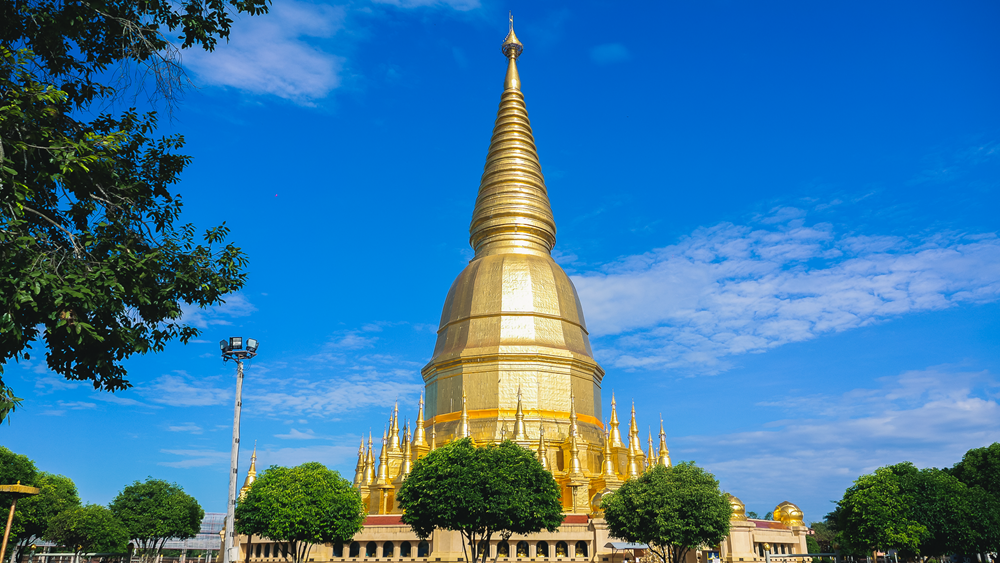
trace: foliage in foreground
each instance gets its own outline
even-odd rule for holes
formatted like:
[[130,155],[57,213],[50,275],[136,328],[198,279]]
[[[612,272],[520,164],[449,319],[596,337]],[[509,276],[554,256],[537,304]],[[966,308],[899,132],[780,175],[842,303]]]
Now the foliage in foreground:
[[264,471],[255,481],[245,496],[237,505],[234,520],[236,533],[256,535],[276,541],[289,543],[293,562],[300,563],[307,560],[313,544],[348,541],[361,530],[365,515],[363,503],[357,490],[336,472],[317,462],[310,462],[291,468],[273,466]]
[[732,509],[726,494],[720,491],[718,482],[713,475],[689,462],[684,462],[670,467],[656,466],[638,477],[626,481],[617,491],[604,497],[601,504],[611,536],[630,542],[647,544],[652,552],[665,563],[684,561],[687,552],[702,545],[715,546],[729,533]]
[[196,500],[181,489],[178,485],[155,479],[149,478],[144,482],[137,481],[123,489],[110,504],[110,510],[123,524],[129,537],[135,540],[136,551],[144,561],[153,561],[162,550],[165,542],[172,538],[184,539],[193,537],[199,532],[204,515],[204,511]]
[[529,534],[544,530],[555,531],[563,520],[560,489],[550,472],[546,470],[531,452],[509,440],[478,448],[467,438],[452,442],[429,453],[417,462],[403,483],[396,500],[404,512],[402,519],[421,538],[426,538],[437,528],[459,531],[471,551],[471,561],[486,561],[488,550],[479,550],[480,541],[487,545],[495,534],[504,542],[513,534]]
[[76,552],[99,553],[126,553],[129,535],[126,528],[109,509],[99,505],[87,505],[66,510],[51,519],[45,538],[65,546]]
[[[89,113],[92,107],[110,107],[130,90],[139,95],[153,76],[151,97],[175,102],[184,79],[178,49],[200,47],[210,50],[229,34],[234,13],[263,14],[268,0],[183,0],[175,3],[122,0],[13,0],[0,3],[0,302],[0,376],[5,363],[30,359],[31,344],[43,340],[48,368],[69,379],[91,381],[96,389],[115,391],[130,387],[122,361],[134,354],[159,351],[173,338],[186,342],[200,332],[180,320],[182,305],[211,306],[244,285],[246,256],[232,243],[221,247],[228,232],[224,225],[207,231],[201,244],[192,225],[177,226],[182,201],[170,191],[191,158],[177,153],[183,146],[183,136],[155,138],[156,113],[139,114],[134,108],[117,115]],[[0,422],[22,402],[0,377]],[[165,33],[180,32],[179,48]]]

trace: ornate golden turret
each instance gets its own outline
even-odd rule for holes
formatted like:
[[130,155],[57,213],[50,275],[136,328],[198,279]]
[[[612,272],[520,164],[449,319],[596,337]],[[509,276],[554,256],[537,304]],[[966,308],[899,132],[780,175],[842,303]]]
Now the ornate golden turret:
[[515,417],[514,432],[513,441],[518,442],[528,441],[524,423],[524,415],[522,405],[522,400],[521,389],[519,385],[518,389],[517,402]]
[[424,456],[430,449],[426,440],[424,424],[424,405],[423,394],[421,394],[419,402],[417,418],[413,434],[412,445],[415,455],[417,459]]
[[789,527],[800,526],[804,526],[803,517],[803,513],[798,506],[788,501],[784,501],[777,506],[773,512],[773,518]]
[[256,442],[255,442],[251,459],[250,467],[249,467],[245,481],[240,490],[238,498],[243,499],[255,481],[257,473],[255,465],[256,463]]
[[356,467],[356,472],[353,485],[359,489],[364,484],[365,460],[364,440],[362,436],[359,447],[358,460]]
[[619,423],[616,411],[616,405],[614,393],[613,392],[611,404],[611,416],[609,425],[610,429],[610,433],[609,438],[611,442],[611,447],[616,448],[624,447],[619,430]]
[[380,453],[380,457],[375,484],[377,486],[384,486],[389,484],[388,469],[388,450],[387,446],[388,438],[387,432],[383,434],[382,445]]
[[611,448],[611,441],[609,433],[606,433],[603,453],[602,468],[602,476],[605,480],[614,482],[618,480],[618,476],[615,469],[615,465]]
[[666,467],[670,467],[671,463],[669,455],[669,451],[666,444],[665,435],[663,424],[662,415],[660,421],[659,447],[658,458],[658,464]]
[[397,401],[391,414],[390,419],[388,433],[388,451],[391,453],[401,453],[400,446],[398,419],[398,401]]
[[731,520],[738,521],[746,521],[747,519],[745,509],[745,505],[739,498],[727,493],[732,511]]
[[628,452],[628,472],[627,479],[635,478],[639,477],[640,473],[638,466],[639,463],[636,458],[635,449],[630,445]]
[[656,461],[656,457],[654,453],[652,437],[651,433],[651,429],[649,429],[648,442],[648,452],[646,458],[646,469],[649,470],[655,465]]
[[364,485],[369,486],[373,484],[375,480],[375,467],[373,449],[373,444],[371,430],[370,432],[368,441],[365,468],[365,476]]
[[471,437],[471,434],[469,426],[469,420],[466,402],[467,401],[465,392],[463,388],[462,403],[462,409],[460,418],[459,437],[462,438]]
[[547,448],[545,443],[544,434],[544,428],[540,426],[539,431],[539,441],[538,448],[536,454],[539,461],[542,465],[544,469],[549,470],[548,458],[547,453]]

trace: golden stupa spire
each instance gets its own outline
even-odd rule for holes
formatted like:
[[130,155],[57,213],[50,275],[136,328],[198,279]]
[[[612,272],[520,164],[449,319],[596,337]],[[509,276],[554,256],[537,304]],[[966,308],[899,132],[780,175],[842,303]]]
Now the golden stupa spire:
[[255,481],[257,473],[255,465],[256,463],[256,441],[255,441],[250,464],[245,481],[240,490],[239,497],[240,499],[244,498],[247,492]]
[[412,467],[412,453],[411,444],[409,438],[409,426],[407,420],[403,428],[403,437],[401,446],[402,454],[402,460],[399,472],[395,480],[397,484],[401,483],[410,472]]
[[432,450],[436,449],[436,424],[432,424],[432,430],[431,435],[430,450]]
[[[627,479],[635,478],[639,476],[638,461],[637,463],[635,449],[630,442],[630,446],[628,450],[628,472]],[[641,453],[641,447],[640,450]]]
[[463,387],[462,408],[460,421],[459,438],[471,437],[466,401],[466,394]]
[[423,447],[427,447],[424,425],[424,417],[423,406],[424,408],[423,394],[421,393],[419,402],[417,420],[415,424],[412,441],[414,446],[418,448]]
[[388,475],[388,450],[387,446],[388,440],[388,430],[383,435],[382,445],[376,481],[376,485],[387,485],[389,480]]
[[524,48],[514,32],[512,15],[509,32],[500,49],[509,60],[503,93],[470,227],[470,243],[478,257],[494,254],[515,253],[543,255],[548,256],[555,243],[556,229],[521,87],[516,62]]
[[602,467],[602,476],[606,480],[616,481],[618,478],[614,465],[613,456],[610,443],[610,436],[608,431],[605,431],[605,437]]
[[579,428],[578,427],[578,420],[575,405],[575,395],[571,390],[570,422],[570,436],[574,437],[578,435]]
[[356,467],[356,474],[353,483],[355,487],[360,488],[364,480],[365,460],[364,439],[361,437],[358,455],[358,461]]
[[365,468],[365,472],[364,485],[370,485],[374,482],[375,476],[375,469],[372,434],[370,430],[368,441]]
[[651,428],[649,429],[648,444],[648,453],[645,461],[647,470],[653,467],[656,462],[656,459],[653,448],[653,444],[651,432]]
[[609,425],[610,430],[609,434],[609,438],[611,442],[611,447],[620,448],[623,446],[619,429],[619,423],[616,410],[616,403],[613,391],[611,405],[611,415]]
[[524,422],[524,415],[522,405],[522,399],[521,388],[519,384],[518,388],[517,403],[515,417],[513,441],[526,441],[527,437]]
[[391,412],[388,433],[388,447],[390,452],[395,453],[400,452],[400,444],[398,418],[398,401],[396,401],[393,411]]
[[629,429],[629,449],[637,452],[641,457],[642,453],[642,450],[639,438],[636,417],[635,405],[633,400],[631,411],[631,419]]
[[547,456],[547,448],[545,443],[544,434],[544,428],[540,424],[539,437],[539,441],[538,448],[536,454],[540,463],[544,469],[549,470],[549,466]]
[[663,425],[662,415],[661,414],[660,423],[660,428],[659,441],[658,464],[666,467],[670,467],[671,463],[669,455],[669,451],[666,445],[665,436]]

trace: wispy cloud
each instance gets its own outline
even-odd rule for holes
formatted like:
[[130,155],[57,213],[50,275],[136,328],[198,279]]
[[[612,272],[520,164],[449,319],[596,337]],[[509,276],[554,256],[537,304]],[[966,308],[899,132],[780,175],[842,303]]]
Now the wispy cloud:
[[332,37],[342,28],[346,11],[345,7],[286,0],[272,4],[270,13],[262,16],[244,17],[234,25],[228,43],[222,41],[212,54],[196,49],[185,50],[184,65],[195,71],[202,83],[217,86],[232,87],[254,94],[269,94],[309,106],[316,100],[323,98],[340,85],[340,75],[345,59],[322,48],[312,38],[322,39]]
[[[319,462],[329,467],[337,466],[346,463],[353,467],[353,461],[357,455],[357,445],[313,445],[304,447],[269,449],[258,450],[258,460],[261,466],[268,466],[272,464],[279,464],[283,466],[293,466],[308,462]],[[351,479],[354,475],[347,475],[346,478]],[[357,438],[351,438],[350,442]]]
[[213,386],[211,382],[197,381],[185,372],[179,371],[172,374],[166,374],[159,377],[150,385],[138,388],[138,392],[147,397],[150,401],[171,406],[207,406],[223,404],[231,399],[234,391],[230,389],[224,389]]
[[194,305],[182,305],[182,318],[184,322],[199,328],[206,328],[210,325],[231,325],[234,318],[239,318],[248,316],[258,310],[245,295],[238,293],[226,296],[226,302],[220,305],[202,309]]
[[480,6],[479,0],[375,0],[376,3],[386,4],[404,8],[432,7],[433,6],[445,6],[462,11],[466,11],[474,9]]
[[[1000,383],[986,371],[966,371],[956,366],[942,365],[880,379],[881,387],[860,388],[838,395],[822,394],[785,396],[765,404],[783,418],[759,428],[720,436],[686,436],[673,440],[673,459],[694,459],[718,475],[723,485],[748,504],[767,510],[785,499],[802,504],[810,519],[817,520],[834,507],[827,501],[837,500],[854,479],[881,466],[909,460],[922,467],[954,465],[968,449],[988,445],[1000,437],[1000,403],[996,402]],[[789,498],[767,498],[777,488]],[[781,486],[776,488],[774,478],[781,472]]]
[[591,58],[596,64],[603,65],[629,61],[631,57],[629,51],[624,45],[617,43],[608,43],[593,47],[590,51]]
[[160,452],[187,458],[176,461],[169,461],[159,462],[158,465],[177,468],[186,468],[203,467],[213,465],[220,465],[226,463],[230,460],[230,452],[226,451],[202,450],[180,450],[164,449]]
[[167,430],[173,432],[186,432],[194,434],[203,434],[203,429],[196,424],[192,423],[186,423],[181,425],[169,426],[168,425]]
[[283,439],[300,440],[309,440],[322,438],[322,436],[316,435],[313,430],[308,429],[304,432],[292,428],[287,434],[276,434],[275,437]]
[[862,326],[909,313],[942,309],[961,304],[1000,300],[1000,238],[995,234],[941,233],[916,239],[837,232],[831,224],[806,225],[801,210],[782,206],[750,226],[725,223],[698,230],[676,244],[609,263],[597,273],[573,276],[591,327],[595,329],[600,359],[618,368],[672,368],[698,373],[713,373],[727,368],[727,356],[756,352]]

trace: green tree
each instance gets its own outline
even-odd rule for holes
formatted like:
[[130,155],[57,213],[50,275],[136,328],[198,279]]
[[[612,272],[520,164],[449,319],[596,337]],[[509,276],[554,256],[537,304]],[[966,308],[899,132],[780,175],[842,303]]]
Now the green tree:
[[995,497],[1000,498],[1000,443],[996,442],[987,447],[971,449],[965,453],[962,460],[948,471],[968,486],[977,486]]
[[747,518],[752,519],[760,519],[759,514],[754,511],[746,511],[746,514]]
[[12,528],[19,531],[12,535],[11,543],[19,554],[31,544],[45,536],[50,523],[56,515],[70,509],[80,507],[81,503],[76,486],[70,478],[45,472],[40,472],[35,484],[40,490],[39,494],[23,498],[18,502]]
[[689,462],[685,462],[669,467],[656,466],[639,477],[628,480],[615,492],[601,500],[610,535],[631,542],[647,544],[652,552],[664,562],[682,563],[688,551],[703,545],[716,546],[729,533],[731,510],[727,495],[719,490],[718,482],[713,475]]
[[[225,243],[226,226],[209,229],[199,244],[194,226],[176,224],[182,206],[179,196],[169,193],[191,158],[177,153],[183,146],[183,136],[155,138],[156,112],[139,115],[134,108],[117,115],[93,115],[90,108],[112,106],[130,90],[164,97],[171,108],[184,81],[178,49],[197,47],[213,50],[218,40],[228,38],[234,13],[260,14],[267,11],[267,0],[182,0],[175,2],[116,0],[10,0],[0,3],[0,187],[0,365],[29,358],[33,342],[43,340],[48,368],[69,379],[91,381],[97,389],[115,391],[130,387],[123,361],[133,354],[161,350],[173,338],[186,342],[200,332],[181,320],[181,305],[211,306],[244,285],[246,258],[239,248]],[[0,420],[21,402],[0,378]],[[156,78],[148,91],[144,76]]]
[[[24,485],[37,486],[38,472],[33,461],[26,456],[14,453],[6,447],[0,446],[0,484],[15,484],[19,482]],[[7,493],[0,493],[0,513],[5,513],[16,498],[19,506],[24,500],[21,496]],[[20,537],[24,531],[20,521],[16,520],[12,523],[10,537],[15,538]],[[0,526],[5,525],[5,516]]]
[[402,519],[421,538],[426,538],[437,528],[459,531],[463,538],[463,549],[471,549],[471,559],[466,551],[466,560],[486,562],[488,549],[479,550],[481,541],[487,546],[495,534],[504,541],[514,534],[528,534],[544,530],[555,531],[563,521],[560,489],[550,472],[546,470],[531,452],[509,440],[478,448],[467,438],[452,442],[431,452],[416,463],[404,482],[397,497],[398,504],[404,511]]
[[152,561],[162,551],[165,541],[172,538],[184,539],[193,537],[199,532],[204,515],[204,511],[196,500],[181,489],[178,485],[155,479],[148,478],[145,482],[137,481],[123,489],[110,504],[110,510],[124,525],[130,538],[135,541],[138,554],[146,561]]
[[879,468],[874,473],[859,477],[847,491],[838,505],[836,526],[838,530],[837,541],[865,553],[895,549],[919,555],[922,544],[931,537],[931,531],[919,521],[914,510],[915,501],[913,497],[912,482],[904,478],[914,467],[908,462],[894,466]]
[[264,471],[256,480],[236,508],[234,522],[236,531],[241,534],[262,536],[278,542],[287,542],[290,546],[294,563],[306,561],[312,546],[316,544],[347,541],[361,530],[365,515],[364,505],[357,490],[336,472],[317,462],[310,462],[291,468],[273,466]]
[[69,548],[76,552],[99,553],[125,553],[130,537],[126,528],[109,509],[99,505],[86,505],[65,510],[52,518],[45,535],[47,539]]

